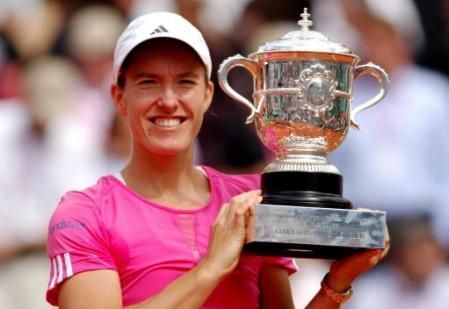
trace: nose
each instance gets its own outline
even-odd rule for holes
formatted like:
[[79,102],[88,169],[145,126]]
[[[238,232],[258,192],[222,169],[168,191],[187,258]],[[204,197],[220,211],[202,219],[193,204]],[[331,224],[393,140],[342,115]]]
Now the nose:
[[160,108],[166,111],[171,111],[175,110],[178,104],[178,100],[176,92],[170,86],[166,86],[161,93],[161,95],[157,103],[159,108]]

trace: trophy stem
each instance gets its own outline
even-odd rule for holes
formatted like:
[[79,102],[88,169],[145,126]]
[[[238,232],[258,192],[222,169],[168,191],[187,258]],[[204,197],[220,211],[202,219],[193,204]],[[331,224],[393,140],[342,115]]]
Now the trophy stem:
[[302,172],[325,173],[340,175],[339,170],[333,165],[329,163],[326,156],[326,152],[321,153],[313,152],[306,152],[292,151],[290,152],[285,152],[281,155],[277,155],[275,160],[266,166],[262,173],[283,172]]

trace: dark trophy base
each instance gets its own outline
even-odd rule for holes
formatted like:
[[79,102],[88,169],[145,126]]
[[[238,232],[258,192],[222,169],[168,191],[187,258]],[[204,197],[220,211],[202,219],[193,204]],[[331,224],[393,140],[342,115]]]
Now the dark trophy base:
[[262,175],[262,182],[263,202],[256,209],[254,241],[245,245],[245,250],[261,255],[284,256],[310,258],[337,259],[367,249],[380,248],[384,246],[384,231],[386,219],[386,212],[366,210],[354,210],[350,202],[342,197],[342,177],[336,174],[326,173],[296,172],[271,172]]

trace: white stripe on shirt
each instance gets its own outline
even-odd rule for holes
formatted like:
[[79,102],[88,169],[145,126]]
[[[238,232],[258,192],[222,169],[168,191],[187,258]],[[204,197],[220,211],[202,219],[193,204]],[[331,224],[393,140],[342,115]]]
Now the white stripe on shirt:
[[61,283],[63,279],[63,267],[61,255],[57,255],[56,258],[58,269],[57,283]]
[[53,272],[52,278],[50,282],[49,289],[53,289],[55,285],[56,281],[57,273],[56,260],[57,259],[53,258],[51,260],[51,266],[52,274]]
[[64,260],[66,269],[66,273],[67,277],[65,278],[71,277],[73,275],[73,271],[72,266],[70,255],[67,251],[65,254],[64,252]]

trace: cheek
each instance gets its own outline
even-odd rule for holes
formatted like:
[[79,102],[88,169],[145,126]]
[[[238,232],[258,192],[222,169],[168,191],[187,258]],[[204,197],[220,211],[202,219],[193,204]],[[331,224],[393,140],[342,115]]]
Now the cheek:
[[128,120],[128,124],[132,134],[132,136],[137,137],[142,135],[143,134],[143,130],[136,116],[131,113],[129,113]]
[[152,100],[151,96],[147,94],[137,91],[130,91],[130,93],[124,98],[127,106],[127,113],[128,111],[130,117],[137,117],[140,115],[138,114],[143,115],[150,107]]
[[204,119],[204,112],[203,114],[202,112],[198,114],[195,121],[194,130],[193,134],[196,136],[198,135],[202,127]]
[[195,111],[193,112],[199,116],[199,114],[203,114],[208,110],[210,103],[211,99],[209,95],[204,91],[200,92],[192,93],[187,96],[185,96],[185,101],[191,103],[191,109]]
[[137,104],[139,103],[134,101],[133,104],[128,104],[126,113],[127,111],[128,124],[132,131],[133,135],[141,135],[143,130],[144,130],[143,125],[144,106],[139,104]]

